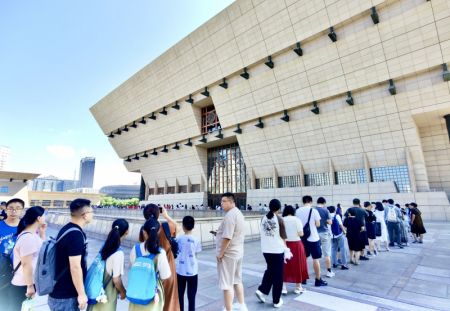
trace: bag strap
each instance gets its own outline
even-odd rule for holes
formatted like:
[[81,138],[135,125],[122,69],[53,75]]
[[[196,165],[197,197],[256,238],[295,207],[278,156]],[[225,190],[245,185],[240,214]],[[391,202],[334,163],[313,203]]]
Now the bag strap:
[[140,245],[139,243],[135,245],[136,258],[141,257],[142,257],[142,253],[141,250]]
[[166,238],[170,241],[173,238],[170,232],[170,228],[168,223],[167,222],[163,222],[162,225]]
[[66,235],[72,232],[77,231],[81,233],[83,237],[83,241],[84,243],[86,242],[85,237],[82,231],[78,228],[71,228],[67,230],[55,241],[55,243],[59,243]]
[[307,222],[309,224],[311,217],[312,212],[312,208],[311,206],[310,210]]

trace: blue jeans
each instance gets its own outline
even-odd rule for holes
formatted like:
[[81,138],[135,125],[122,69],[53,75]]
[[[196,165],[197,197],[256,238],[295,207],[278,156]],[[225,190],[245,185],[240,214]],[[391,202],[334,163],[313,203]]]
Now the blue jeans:
[[395,241],[400,247],[401,243],[401,237],[400,224],[397,222],[387,222],[387,227],[389,235],[389,239],[392,246],[393,245]]
[[56,299],[49,296],[48,297],[48,305],[51,311],[79,311],[77,297],[73,298],[61,299]]
[[348,261],[348,257],[346,245],[346,239],[343,233],[340,236],[332,239],[332,262],[333,266],[338,264],[337,259],[337,255],[338,249],[340,250],[341,258],[342,265],[347,265]]

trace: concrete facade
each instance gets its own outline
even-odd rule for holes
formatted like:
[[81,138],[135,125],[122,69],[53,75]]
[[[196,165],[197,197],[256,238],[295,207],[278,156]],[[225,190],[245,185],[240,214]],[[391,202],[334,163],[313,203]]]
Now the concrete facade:
[[[350,204],[333,195],[334,189],[348,198],[356,196],[371,200],[394,197],[401,203],[418,200],[426,218],[450,219],[450,146],[444,116],[450,114],[450,78],[444,68],[450,63],[450,2],[446,0],[238,0],[160,56],[92,107],[91,111],[120,158],[132,160],[124,162],[128,170],[141,173],[149,189],[163,189],[163,195],[170,188],[186,187],[189,193],[196,184],[198,204],[205,203],[208,179],[207,148],[238,141],[248,173],[247,202],[253,204],[266,201],[273,195],[283,200],[298,200],[301,194],[328,195],[331,203]],[[201,107],[214,104],[225,139],[208,134],[206,143],[201,142]],[[372,175],[374,168],[406,167],[409,180],[408,192],[399,194],[389,177],[374,180]],[[336,172],[347,172],[360,169],[366,180],[359,184],[336,185]],[[319,187],[306,187],[304,175],[327,173],[331,184]],[[278,177],[299,176],[299,186],[294,188],[278,188]],[[257,189],[257,180],[272,178],[273,189]],[[166,195],[150,196],[147,200],[168,203]],[[175,204],[185,197],[192,199],[192,194],[176,192]],[[320,109],[319,115],[311,112],[314,101]],[[254,126],[260,119],[265,124],[262,129]],[[290,122],[281,121],[285,109]],[[331,41],[330,31],[335,32],[337,41]],[[294,52],[298,42],[303,55]],[[189,138],[193,141],[193,147],[184,146]],[[241,77],[245,67],[250,79]],[[194,99],[193,105],[184,101],[190,96]],[[180,106],[179,110],[171,108],[177,100]],[[266,64],[272,56],[273,69]],[[243,134],[234,133],[239,124]],[[350,90],[353,104],[347,104]],[[177,142],[181,146],[179,150],[172,149]],[[210,96],[202,95],[206,86]],[[221,87],[225,77],[228,88]],[[165,107],[167,115],[159,114]],[[157,120],[149,119],[153,112]],[[149,155],[154,150],[158,152],[156,156]],[[168,153],[161,153],[165,145]]]

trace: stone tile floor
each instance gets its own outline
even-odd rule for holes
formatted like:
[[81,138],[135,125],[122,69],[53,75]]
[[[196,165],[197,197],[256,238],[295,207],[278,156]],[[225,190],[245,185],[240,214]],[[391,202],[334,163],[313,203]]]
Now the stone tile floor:
[[[428,232],[425,236],[424,244],[413,244],[403,249],[394,249],[390,252],[382,252],[376,257],[367,262],[362,262],[360,266],[353,266],[347,271],[336,270],[336,276],[331,279],[327,279],[329,286],[318,288],[312,286],[312,281],[308,282],[306,293],[298,296],[292,293],[283,297],[284,303],[283,310],[340,310],[344,311],[399,310],[450,310],[450,223],[434,222],[426,224]],[[207,311],[222,311],[222,294],[217,287],[216,267],[213,249],[203,250],[199,257],[200,271],[196,310]],[[250,242],[245,245],[245,256],[243,273],[244,279],[246,301],[250,311],[273,309],[272,304],[262,304],[257,301],[254,293],[261,280],[265,267],[265,263],[260,251],[259,242]],[[89,239],[90,261],[102,245],[100,240]],[[37,297],[35,311],[47,311],[46,297]],[[121,301],[118,307],[120,311],[128,309],[126,301]],[[50,228],[50,235],[54,235],[57,230]],[[311,278],[315,275],[310,271]],[[271,301],[270,297],[266,300]]]

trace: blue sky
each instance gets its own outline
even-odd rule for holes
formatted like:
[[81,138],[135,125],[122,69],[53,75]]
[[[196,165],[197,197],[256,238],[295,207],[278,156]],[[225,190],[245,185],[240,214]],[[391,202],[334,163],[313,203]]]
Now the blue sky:
[[22,1],[0,0],[0,145],[10,146],[11,152],[8,170],[33,172],[65,178],[72,178],[82,156],[93,156],[97,158],[95,184],[96,188],[109,184],[129,184],[139,182],[140,176],[126,171],[89,111],[90,107],[140,69],[177,42],[233,2],[233,0],[136,0],[132,1],[114,0],[82,0],[72,1],[26,0]]

